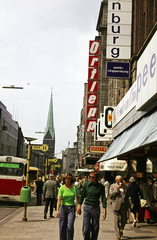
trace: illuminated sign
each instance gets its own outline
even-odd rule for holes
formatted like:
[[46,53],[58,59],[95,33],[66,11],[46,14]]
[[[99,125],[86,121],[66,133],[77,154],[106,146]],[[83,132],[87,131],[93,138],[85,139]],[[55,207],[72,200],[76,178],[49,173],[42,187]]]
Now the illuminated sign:
[[11,163],[0,163],[0,167],[11,168],[19,168],[19,164]]

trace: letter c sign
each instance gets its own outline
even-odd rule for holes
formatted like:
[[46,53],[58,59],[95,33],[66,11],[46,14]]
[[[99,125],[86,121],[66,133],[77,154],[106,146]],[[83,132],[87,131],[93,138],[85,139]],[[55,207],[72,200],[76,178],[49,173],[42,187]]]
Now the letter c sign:
[[108,108],[104,109],[105,120],[105,124],[106,128],[110,128],[111,130],[112,126],[112,114],[114,110],[114,108],[110,107],[106,107]]

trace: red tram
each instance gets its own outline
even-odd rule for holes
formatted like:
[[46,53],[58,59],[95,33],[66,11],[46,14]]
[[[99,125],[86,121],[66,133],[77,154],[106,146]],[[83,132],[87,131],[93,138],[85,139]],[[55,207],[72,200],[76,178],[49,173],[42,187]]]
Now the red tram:
[[3,201],[20,201],[20,191],[22,187],[26,185],[26,178],[27,160],[25,159],[16,157],[8,156],[0,156],[0,200]]

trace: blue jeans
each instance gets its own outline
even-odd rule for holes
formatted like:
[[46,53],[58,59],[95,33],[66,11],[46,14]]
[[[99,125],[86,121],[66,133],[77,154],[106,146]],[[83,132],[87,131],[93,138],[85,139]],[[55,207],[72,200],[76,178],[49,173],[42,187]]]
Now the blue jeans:
[[62,204],[60,208],[59,219],[59,226],[60,240],[73,240],[74,232],[74,228],[75,212],[75,205],[71,206],[63,205]]
[[[83,226],[82,231],[83,229],[83,234],[84,240],[96,240],[98,239],[99,227],[100,211],[100,207],[98,206],[85,205],[84,207],[83,222]],[[90,239],[90,236],[90,232],[92,232],[92,235]]]

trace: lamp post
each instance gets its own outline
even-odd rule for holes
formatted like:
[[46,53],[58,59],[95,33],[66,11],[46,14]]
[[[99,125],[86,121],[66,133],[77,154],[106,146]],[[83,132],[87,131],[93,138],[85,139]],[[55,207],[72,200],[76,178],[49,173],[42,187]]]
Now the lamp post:
[[15,85],[12,85],[8,86],[4,86],[1,88],[14,89],[23,89],[23,87],[16,87]]
[[[25,138],[29,143],[28,147],[27,162],[27,167],[26,182],[26,186],[28,186],[29,176],[29,171],[30,159],[31,145],[31,141],[37,140],[37,138],[25,137]],[[24,216],[23,221],[27,221],[27,216],[26,218],[27,210],[27,202],[24,202]]]

